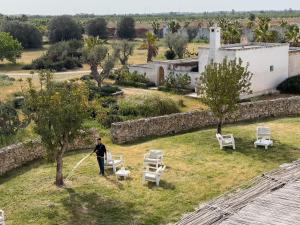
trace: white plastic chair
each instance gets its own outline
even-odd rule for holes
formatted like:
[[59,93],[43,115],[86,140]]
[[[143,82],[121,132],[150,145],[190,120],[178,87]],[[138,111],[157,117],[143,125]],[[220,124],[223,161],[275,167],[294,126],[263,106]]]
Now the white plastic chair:
[[220,149],[222,149],[227,146],[232,147],[235,151],[235,140],[233,136],[233,134],[223,135],[217,133],[216,136],[217,139],[219,143],[220,147]]
[[143,173],[143,182],[149,181],[150,182],[155,182],[157,187],[158,185],[159,187],[160,180],[162,175],[165,170],[166,166],[161,165],[161,166],[157,167],[159,168],[155,167],[147,166],[145,171]]
[[268,127],[262,126],[258,126],[256,130],[256,141],[254,143],[255,149],[258,146],[264,146],[266,150],[269,146],[273,146],[273,141],[271,139],[271,129]]
[[149,152],[144,155],[144,166],[146,167],[148,165],[154,165],[158,166],[163,165],[163,151],[161,150],[150,150]]
[[113,155],[112,153],[108,152],[107,153],[107,160],[105,162],[105,168],[112,168],[114,173],[116,173],[117,168],[120,167],[120,168],[124,166],[124,160],[123,155]]
[[3,210],[0,210],[0,225],[5,225],[5,221],[4,212]]
[[262,139],[271,140],[271,129],[268,127],[260,126],[258,127],[257,128],[257,132],[256,134],[257,140]]

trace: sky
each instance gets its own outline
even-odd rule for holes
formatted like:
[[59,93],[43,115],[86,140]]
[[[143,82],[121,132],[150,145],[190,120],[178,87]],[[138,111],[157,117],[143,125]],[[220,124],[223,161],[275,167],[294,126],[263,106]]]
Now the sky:
[[51,15],[72,14],[85,13],[101,15],[113,14],[148,13],[173,12],[193,12],[216,11],[230,11],[233,9],[237,11],[264,10],[282,10],[291,8],[300,10],[300,0],[0,0],[0,14],[28,14]]

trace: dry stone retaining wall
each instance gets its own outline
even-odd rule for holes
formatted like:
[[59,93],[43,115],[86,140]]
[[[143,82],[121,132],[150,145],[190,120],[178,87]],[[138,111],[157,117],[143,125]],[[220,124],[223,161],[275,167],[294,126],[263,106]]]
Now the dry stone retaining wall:
[[[156,136],[160,136],[179,133],[195,129],[216,125],[216,120],[210,111],[192,111],[194,112],[180,113],[157,117],[142,119],[131,121],[116,123],[112,124],[111,132],[112,138],[114,142],[120,144],[135,141],[141,138]],[[228,123],[250,120],[261,118],[276,117],[294,115],[300,115],[300,96],[295,96],[297,97],[282,98],[271,100],[266,100],[246,103],[242,103],[238,106],[238,110],[224,121]]]
[[[0,175],[6,174],[5,173],[23,165],[34,160],[43,158],[46,152],[44,147],[39,139],[35,139],[24,143],[20,143],[8,146],[0,149]],[[73,151],[78,150],[92,148],[93,145],[97,136],[96,130],[92,130],[88,132],[83,132],[79,138],[70,146],[69,151]]]

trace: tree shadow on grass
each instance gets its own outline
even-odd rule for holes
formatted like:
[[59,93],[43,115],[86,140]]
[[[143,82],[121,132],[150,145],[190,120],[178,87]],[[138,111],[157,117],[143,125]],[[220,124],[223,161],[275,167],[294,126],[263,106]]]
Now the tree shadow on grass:
[[73,225],[103,225],[120,225],[124,224],[129,225],[139,224],[133,216],[138,213],[135,209],[133,202],[123,202],[113,199],[108,198],[102,195],[100,188],[98,193],[77,193],[73,188],[66,188],[69,196],[63,199],[62,198],[62,203],[66,210],[70,212],[71,216],[68,224]]
[[158,188],[156,189],[160,188],[168,190],[175,190],[176,188],[176,186],[172,183],[168,182],[164,180],[161,180],[159,184],[159,186],[155,186],[157,185],[153,182],[147,182],[147,187],[150,189],[154,189]]
[[49,167],[52,167],[53,165],[48,163],[45,159],[39,159],[26,163],[21,166],[11,170],[1,176],[0,177],[0,185],[14,178],[22,175],[28,172],[33,169],[35,169],[43,165],[45,165],[49,164]]
[[236,150],[233,150],[227,147],[224,151],[229,154],[231,154],[235,152],[238,152],[254,159],[254,160],[258,160],[262,162],[271,162],[280,164],[297,160],[299,158],[299,154],[293,154],[293,151],[298,151],[300,154],[300,148],[294,148],[296,147],[279,141],[280,140],[273,140],[274,142],[274,146],[267,149],[263,147],[259,147],[255,148],[254,145],[254,140],[249,138],[236,138]]

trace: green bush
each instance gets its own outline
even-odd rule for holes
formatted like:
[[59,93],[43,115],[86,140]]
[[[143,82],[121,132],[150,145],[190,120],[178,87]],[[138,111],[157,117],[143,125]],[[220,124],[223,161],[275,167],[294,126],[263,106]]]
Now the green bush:
[[89,99],[90,101],[94,99],[103,97],[107,96],[111,96],[115,93],[121,91],[121,89],[120,88],[116,86],[112,86],[108,85],[100,87],[96,86],[95,82],[91,81],[86,81],[87,87],[88,85],[89,95]]
[[277,88],[281,93],[294,94],[300,94],[300,75],[296,75],[298,76],[291,77],[281,83]]
[[81,55],[81,53],[80,49],[82,48],[83,44],[81,41],[76,40],[73,40],[65,42],[60,42],[53,45],[49,48],[46,54],[37,59],[33,60],[31,64],[29,65],[24,66],[23,69],[30,70],[36,70],[47,69],[57,71],[63,71],[76,68],[82,67],[82,64],[80,59]]
[[0,74],[0,87],[3,86],[8,86],[12,85],[15,80],[15,79],[6,75],[4,75]]
[[92,74],[87,74],[89,75],[83,75],[80,79],[80,80],[85,81],[89,81],[94,79]]
[[127,116],[134,117],[147,117],[158,116],[180,112],[180,110],[178,104],[173,100],[169,98],[160,96],[161,95],[153,95],[148,94],[150,95],[140,95],[129,97],[120,101],[119,104],[119,114],[122,116],[129,117]]
[[159,87],[159,90],[166,91],[173,91],[179,93],[183,93],[190,92],[189,90],[190,88],[191,80],[190,76],[186,73],[186,74],[177,73],[173,72],[170,72],[165,79],[163,87]]
[[171,60],[175,59],[176,55],[176,53],[172,50],[167,50],[165,53],[165,58],[169,60]]
[[103,86],[99,89],[102,96],[109,96],[117,92],[121,91],[121,89],[119,87],[115,86],[105,85],[107,86]]
[[19,96],[14,98],[13,97],[12,104],[15,109],[21,109],[24,104],[25,99],[24,98],[23,96]]
[[116,72],[115,75],[116,84],[124,86],[128,86],[140,88],[145,88],[154,87],[155,85],[155,83],[151,82],[146,76],[146,74],[140,74],[137,72],[130,73],[129,71],[124,70],[120,70]]

